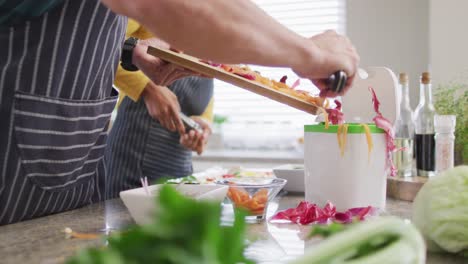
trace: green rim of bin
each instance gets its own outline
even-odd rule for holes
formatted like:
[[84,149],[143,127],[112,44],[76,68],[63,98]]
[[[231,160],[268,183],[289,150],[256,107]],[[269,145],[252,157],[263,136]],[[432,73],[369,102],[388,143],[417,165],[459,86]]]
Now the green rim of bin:
[[[338,129],[338,125],[329,125],[328,129],[325,128],[325,123],[320,123],[322,124],[310,125],[305,125],[304,128],[304,132],[325,133],[337,133]],[[348,129],[347,133],[350,134],[360,134],[365,133],[364,127],[360,124],[353,123],[349,123],[348,125]],[[374,124],[368,124],[371,133],[376,134],[386,133],[385,132],[384,130],[379,128]]]

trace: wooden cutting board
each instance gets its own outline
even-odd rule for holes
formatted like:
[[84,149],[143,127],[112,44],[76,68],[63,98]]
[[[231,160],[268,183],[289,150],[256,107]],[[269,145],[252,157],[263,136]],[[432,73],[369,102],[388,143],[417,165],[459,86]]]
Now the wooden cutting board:
[[203,75],[221,80],[260,95],[311,114],[317,114],[318,108],[312,104],[276,90],[260,83],[256,82],[228,72],[220,68],[212,66],[202,62],[197,58],[185,54],[174,52],[170,50],[153,47],[149,47],[147,52],[149,54],[171,63],[175,64]]

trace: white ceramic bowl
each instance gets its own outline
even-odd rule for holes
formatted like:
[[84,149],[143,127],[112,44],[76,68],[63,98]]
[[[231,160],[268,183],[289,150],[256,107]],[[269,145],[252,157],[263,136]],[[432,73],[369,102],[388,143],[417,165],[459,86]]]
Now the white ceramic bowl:
[[304,164],[286,164],[281,166],[280,166],[273,169],[275,176],[279,178],[286,179],[287,183],[283,189],[289,192],[305,192],[304,183]]
[[[158,194],[160,189],[163,185],[161,183],[157,185],[152,185],[148,187],[149,195],[145,192],[144,188],[138,188],[120,192],[120,196],[131,215],[137,224],[145,224],[150,222],[157,206],[155,202],[155,198]],[[206,200],[221,203],[225,198],[228,190],[228,186],[210,185],[186,184],[177,186],[177,190],[182,194],[197,200]]]

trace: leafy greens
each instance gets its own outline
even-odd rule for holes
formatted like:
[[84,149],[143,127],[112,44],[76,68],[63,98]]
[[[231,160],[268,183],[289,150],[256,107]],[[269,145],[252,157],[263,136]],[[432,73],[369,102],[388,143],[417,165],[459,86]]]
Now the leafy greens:
[[159,209],[154,218],[153,223],[143,226],[136,226],[125,232],[111,235],[108,239],[108,247],[96,249],[88,249],[68,260],[67,264],[133,263],[131,264],[150,263],[173,264],[184,264],[188,263],[199,264],[205,263],[220,264],[254,263],[244,257],[243,253],[246,246],[245,239],[245,214],[241,212],[236,212],[234,224],[230,226],[221,226],[220,218],[221,214],[221,207],[216,203],[197,201],[185,197],[178,193],[173,187],[166,185],[161,190],[156,202],[159,202]]

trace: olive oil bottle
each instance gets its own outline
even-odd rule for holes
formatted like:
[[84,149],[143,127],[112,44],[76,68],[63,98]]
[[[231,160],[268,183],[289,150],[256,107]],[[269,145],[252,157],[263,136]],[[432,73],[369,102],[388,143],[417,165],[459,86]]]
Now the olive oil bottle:
[[395,146],[400,150],[393,153],[393,158],[397,171],[397,175],[400,177],[408,177],[412,175],[414,144],[414,123],[413,112],[410,106],[408,75],[405,73],[400,73],[399,78],[399,86],[402,96],[400,104],[400,113],[399,117],[395,122]]

